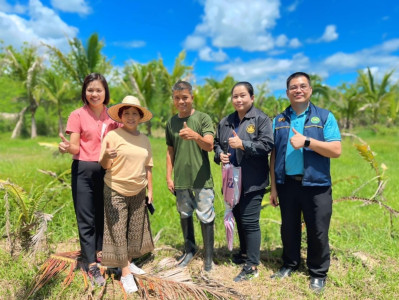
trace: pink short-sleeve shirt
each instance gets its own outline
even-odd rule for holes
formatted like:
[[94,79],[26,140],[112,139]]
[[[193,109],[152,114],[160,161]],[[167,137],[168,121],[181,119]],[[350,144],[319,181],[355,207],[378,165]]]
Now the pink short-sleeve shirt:
[[101,142],[105,135],[110,131],[120,127],[120,124],[114,121],[108,116],[106,107],[105,106],[99,118],[98,119],[91,109],[86,104],[84,106],[72,112],[68,119],[66,130],[66,134],[76,133],[80,133],[80,149],[79,154],[73,155],[73,159],[85,161],[98,161],[101,148]]

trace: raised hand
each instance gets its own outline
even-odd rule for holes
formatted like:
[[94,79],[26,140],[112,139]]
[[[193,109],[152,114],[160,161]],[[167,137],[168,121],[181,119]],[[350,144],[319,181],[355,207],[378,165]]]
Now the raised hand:
[[117,157],[117,153],[116,149],[111,147],[109,143],[110,142],[106,142],[106,147],[105,151],[104,156],[109,159],[113,159]]
[[291,144],[295,150],[299,149],[303,147],[304,147],[304,142],[305,144],[306,137],[298,132],[298,131],[294,129],[296,128],[292,128],[292,130],[294,134],[291,138],[290,141]]
[[60,153],[67,153],[70,147],[70,142],[66,139],[62,133],[59,133],[59,137],[61,138],[61,142],[59,144],[58,148]]
[[239,148],[243,150],[244,149],[243,146],[242,141],[233,129],[232,131],[233,137],[230,137],[228,141],[230,147],[235,149]]
[[183,127],[179,132],[179,136],[184,139],[187,140],[196,140],[198,138],[199,134],[194,131],[190,128],[188,127],[186,122],[183,123]]

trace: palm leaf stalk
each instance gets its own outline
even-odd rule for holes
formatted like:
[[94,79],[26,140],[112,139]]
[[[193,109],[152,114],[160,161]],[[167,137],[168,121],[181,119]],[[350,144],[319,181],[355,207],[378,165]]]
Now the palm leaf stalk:
[[[362,201],[366,205],[372,204],[376,204],[385,209],[389,212],[390,220],[390,235],[392,236],[393,221],[393,217],[397,217],[399,215],[399,211],[395,209],[384,203],[386,199],[383,194],[386,184],[388,180],[385,175],[385,171],[387,168],[385,164],[378,165],[375,155],[368,144],[359,137],[354,134],[348,133],[344,133],[341,135],[356,138],[360,143],[354,145],[361,156],[366,162],[368,162],[377,175],[372,178],[364,182],[361,186],[354,190],[351,196],[343,197],[333,201],[335,202],[348,201]],[[373,181],[377,181],[377,187],[373,195],[368,198],[356,196],[358,192],[364,187],[368,185]]]
[[[171,299],[193,299],[197,300],[214,299],[222,300],[243,298],[237,292],[209,279],[197,278],[198,281],[204,282],[204,284],[193,283],[186,269],[174,268],[176,263],[174,260],[172,270],[170,268],[172,259],[167,257],[158,264],[163,264],[169,269],[161,268],[154,268],[154,271],[161,270],[160,274],[156,274],[151,273],[142,275],[134,275],[138,288],[138,293],[142,299],[162,299],[166,300]],[[74,251],[55,254],[51,255],[45,262],[40,269],[35,279],[32,283],[26,294],[25,299],[27,299],[39,291],[43,286],[62,272],[67,272],[67,275],[63,282],[64,287],[61,293],[72,283],[75,275],[74,271],[79,268],[84,278],[85,289],[92,286],[88,284],[87,273],[83,271],[83,266],[79,261],[80,251]],[[126,300],[127,296],[120,281],[115,284],[114,274],[107,272],[107,268],[99,266],[106,279],[110,277],[112,280],[106,280],[106,284],[102,288],[99,294],[96,298],[101,300],[106,290],[114,294],[115,286],[119,286]],[[92,287],[88,296],[94,300]]]

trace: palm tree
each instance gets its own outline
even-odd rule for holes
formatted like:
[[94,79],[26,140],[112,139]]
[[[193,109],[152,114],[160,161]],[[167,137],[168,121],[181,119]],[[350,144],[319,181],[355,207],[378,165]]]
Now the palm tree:
[[44,73],[40,81],[45,93],[45,97],[51,104],[55,105],[58,117],[58,132],[63,134],[64,130],[62,115],[62,107],[64,103],[72,99],[76,99],[75,95],[79,93],[79,91],[73,89],[71,83],[65,76],[65,74],[56,72],[56,70],[52,69],[47,69]]
[[385,74],[379,84],[376,84],[373,75],[370,70],[370,68],[368,68],[366,73],[362,71],[359,71],[358,84],[360,91],[359,98],[366,103],[359,110],[365,110],[369,109],[371,111],[373,124],[377,123],[381,112],[388,107],[391,97],[393,97],[395,93],[394,91],[394,87],[389,88],[389,80],[394,71],[393,70]]
[[26,110],[29,109],[31,116],[31,138],[37,138],[37,128],[35,115],[40,101],[42,90],[40,89],[39,80],[43,69],[42,58],[37,55],[37,48],[34,46],[30,46],[25,43],[19,52],[11,46],[6,48],[5,64],[6,64],[9,75],[21,82],[23,82],[25,89],[25,96],[21,98],[23,100],[27,102],[27,106],[20,111],[20,116],[12,135],[12,139],[20,136],[22,126],[23,116]]
[[330,107],[332,103],[331,104],[330,97],[330,91],[329,87],[322,83],[322,78],[317,75],[314,74],[310,75],[312,87],[312,101],[322,107],[327,109],[331,109]]
[[175,61],[175,65],[170,75],[163,63],[163,59],[154,60],[145,65],[143,64],[135,63],[125,66],[122,79],[121,84],[126,93],[134,95],[138,97],[143,105],[149,108],[154,114],[154,119],[147,123],[147,131],[148,135],[151,135],[151,125],[155,122],[162,126],[163,124],[169,116],[169,106],[165,106],[165,103],[170,103],[172,106],[171,97],[171,86],[179,79],[187,75],[192,68],[183,64],[183,60],[185,59],[185,52],[181,51]]
[[84,78],[89,74],[93,72],[97,72],[105,75],[110,69],[111,65],[101,53],[102,48],[104,47],[104,43],[98,39],[98,34],[94,33],[88,38],[86,46],[85,48],[81,41],[77,37],[68,41],[72,51],[67,55],[65,55],[56,47],[46,44],[44,45],[49,48],[51,53],[58,59],[65,73],[70,75],[73,81],[83,85]]
[[395,85],[391,87],[391,91],[393,91],[393,92],[389,98],[390,105],[389,107],[390,119],[389,117],[390,122],[394,124],[398,118],[399,110],[399,86],[397,82]]
[[195,105],[198,109],[206,112],[210,115],[212,119],[216,124],[224,117],[235,110],[231,104],[231,89],[236,82],[233,77],[228,75],[220,82],[216,80],[211,78],[207,78],[205,84],[201,87],[197,87],[194,94],[195,98]]
[[334,113],[337,118],[340,122],[340,125],[345,129],[351,129],[355,120],[356,114],[358,110],[359,103],[358,90],[356,85],[347,85],[345,82],[344,84],[331,91],[330,95],[330,99],[336,109]]

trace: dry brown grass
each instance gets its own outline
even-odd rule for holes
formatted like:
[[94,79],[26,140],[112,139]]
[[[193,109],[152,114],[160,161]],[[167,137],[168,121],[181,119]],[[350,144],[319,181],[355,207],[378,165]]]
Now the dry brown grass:
[[[381,274],[394,274],[399,272],[399,263],[396,257],[373,257],[367,253],[361,252],[346,253],[340,252],[338,256],[333,256],[326,289],[322,296],[314,295],[308,288],[309,279],[305,268],[303,267],[291,277],[281,280],[273,280],[269,278],[279,267],[281,262],[274,252],[279,250],[261,251],[261,264],[259,268],[260,276],[249,281],[237,283],[233,282],[233,278],[240,272],[241,267],[231,263],[230,258],[231,253],[224,248],[216,249],[214,260],[216,264],[211,272],[204,272],[202,267],[201,250],[186,270],[187,274],[195,284],[209,287],[230,293],[231,297],[237,297],[243,299],[387,299],[393,299],[399,295],[399,288],[392,290],[392,283],[385,283]],[[181,252],[169,246],[163,246],[156,249],[155,254],[138,264],[151,275],[162,277],[162,273],[173,270],[173,261]],[[84,290],[82,276],[75,271],[74,283],[62,292],[57,294],[59,299],[87,299],[88,294],[92,295],[95,300],[100,294],[100,290]],[[22,281],[17,278],[13,281],[0,279],[0,295],[7,295],[7,299],[20,299]],[[124,294],[118,280],[114,280],[110,278],[104,293],[103,299],[124,299]],[[56,252],[70,251],[78,248],[76,241],[57,244]],[[129,295],[127,299],[141,299],[140,294]],[[45,299],[57,299],[56,295],[48,293]],[[159,299],[155,293],[148,293],[149,299]],[[58,280],[56,284],[60,285],[62,281]],[[66,275],[59,275],[62,279]],[[160,263],[163,259],[163,268]],[[35,267],[32,261],[31,268]],[[332,253],[337,253],[336,248]],[[187,299],[191,299],[188,294]]]

